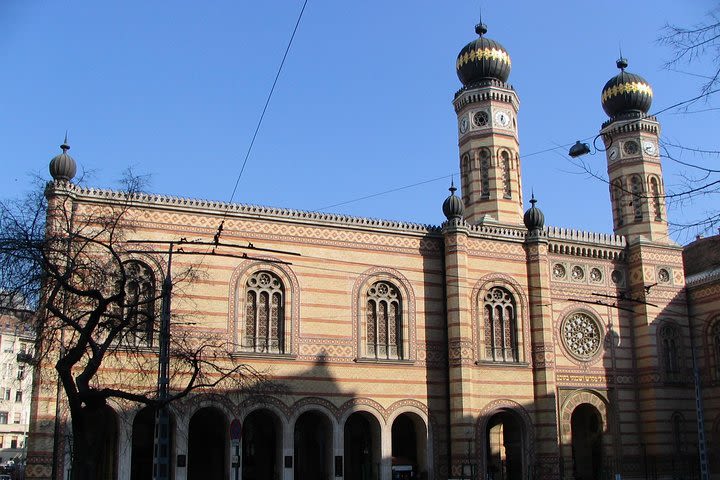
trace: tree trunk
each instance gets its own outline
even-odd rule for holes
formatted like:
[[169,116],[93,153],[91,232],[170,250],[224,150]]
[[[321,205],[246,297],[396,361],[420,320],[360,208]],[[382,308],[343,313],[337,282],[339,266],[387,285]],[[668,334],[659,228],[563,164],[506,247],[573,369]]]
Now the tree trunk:
[[73,431],[72,436],[73,441],[72,445],[71,480],[114,480],[117,468],[117,420],[114,411],[109,407],[105,405],[97,407],[83,407],[80,415],[74,416],[72,420]]

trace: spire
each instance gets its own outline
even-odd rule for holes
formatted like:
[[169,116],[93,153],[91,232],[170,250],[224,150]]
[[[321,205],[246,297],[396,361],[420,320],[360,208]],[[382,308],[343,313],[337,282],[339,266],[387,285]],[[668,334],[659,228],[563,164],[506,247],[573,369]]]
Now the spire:
[[67,137],[67,130],[66,132],[64,141],[60,147],[62,152],[51,159],[49,166],[49,170],[53,179],[57,181],[71,181],[76,174],[77,166],[75,161],[67,152],[70,148]]

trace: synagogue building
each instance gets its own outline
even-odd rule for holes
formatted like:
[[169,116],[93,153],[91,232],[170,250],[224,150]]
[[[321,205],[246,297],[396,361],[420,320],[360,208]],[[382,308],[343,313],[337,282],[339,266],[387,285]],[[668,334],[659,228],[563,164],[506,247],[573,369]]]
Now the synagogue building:
[[[659,141],[661,123],[649,113],[653,97],[652,86],[621,58],[601,92],[601,105],[608,118],[597,131],[606,151],[613,233],[597,233],[546,225],[539,200],[523,198],[518,114],[520,99],[510,82],[510,54],[478,24],[476,38],[461,49],[455,65],[461,86],[452,99],[458,134],[458,159],[460,180],[440,207],[446,219],[441,225],[428,225],[139,193],[131,195],[73,184],[75,162],[65,150],[53,160],[46,195],[51,206],[61,202],[78,218],[129,200],[130,239],[213,239],[222,221],[222,242],[263,247],[244,258],[207,255],[202,258],[204,273],[173,298],[173,313],[189,320],[172,327],[196,335],[222,336],[233,356],[287,387],[284,391],[239,394],[209,387],[171,405],[171,477],[178,480],[455,479],[522,480],[534,478],[596,480],[620,473],[625,478],[687,478],[707,463],[713,478],[720,478],[720,252],[720,237],[700,239],[684,249],[669,238]],[[97,449],[105,460],[97,479],[151,479],[154,413],[133,403],[109,402],[105,409],[111,433]],[[26,476],[33,479],[66,478],[70,463],[69,420],[54,378],[37,374],[30,428]],[[127,257],[138,293],[158,291],[166,271],[167,255],[135,251]],[[156,355],[157,338],[152,327],[141,340],[149,355]],[[198,257],[175,256],[173,269],[197,261]],[[242,427],[239,443],[231,437],[230,425],[237,419]],[[154,373],[142,390],[153,387]]]

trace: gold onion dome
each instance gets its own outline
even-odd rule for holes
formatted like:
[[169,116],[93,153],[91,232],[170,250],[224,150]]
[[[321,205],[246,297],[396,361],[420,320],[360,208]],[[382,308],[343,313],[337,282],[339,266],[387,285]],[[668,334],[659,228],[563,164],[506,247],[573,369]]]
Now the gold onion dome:
[[617,67],[621,70],[619,74],[609,80],[602,89],[601,99],[603,108],[607,115],[612,118],[622,114],[635,113],[639,113],[646,114],[650,108],[652,103],[653,94],[651,86],[643,77],[626,71],[629,62],[624,58],[620,58],[616,63]]
[[474,28],[479,37],[475,40],[470,42],[459,53],[456,63],[456,71],[459,79],[465,87],[493,79],[505,83],[509,76],[511,68],[511,60],[509,54],[501,44],[484,36],[488,28],[483,24],[479,24]]
[[54,180],[65,181],[71,181],[76,174],[77,166],[75,161],[67,152],[70,148],[67,142],[67,134],[64,141],[64,142],[60,147],[62,152],[51,159],[49,166],[49,172]]

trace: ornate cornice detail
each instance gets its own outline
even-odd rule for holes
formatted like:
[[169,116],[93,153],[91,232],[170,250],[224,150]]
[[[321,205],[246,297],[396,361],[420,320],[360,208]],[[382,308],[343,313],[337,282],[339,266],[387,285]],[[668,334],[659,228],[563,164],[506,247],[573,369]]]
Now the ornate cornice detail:
[[685,278],[686,285],[689,287],[694,287],[709,283],[716,281],[720,281],[720,267],[716,267],[716,268],[704,271],[696,274],[690,275]]

